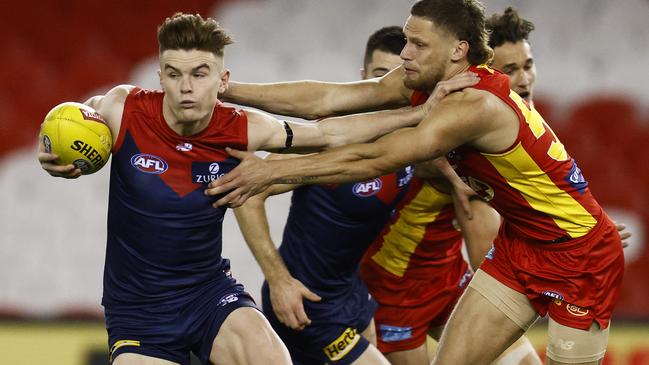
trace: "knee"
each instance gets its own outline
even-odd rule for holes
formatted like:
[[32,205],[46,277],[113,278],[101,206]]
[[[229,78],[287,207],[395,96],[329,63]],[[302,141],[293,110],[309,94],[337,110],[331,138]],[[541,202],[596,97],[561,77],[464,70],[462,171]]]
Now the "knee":
[[243,307],[234,311],[229,315],[215,338],[210,356],[210,360],[215,364],[248,364],[259,365],[268,363],[277,364],[290,364],[290,357],[286,348],[263,315],[255,309]]

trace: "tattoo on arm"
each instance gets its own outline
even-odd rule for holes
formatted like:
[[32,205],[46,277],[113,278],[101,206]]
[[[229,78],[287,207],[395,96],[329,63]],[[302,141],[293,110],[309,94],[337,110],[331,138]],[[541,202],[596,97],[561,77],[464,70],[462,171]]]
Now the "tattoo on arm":
[[317,180],[318,176],[303,176],[305,177],[287,178],[283,178],[278,181],[278,183],[285,184],[305,184],[311,181]]

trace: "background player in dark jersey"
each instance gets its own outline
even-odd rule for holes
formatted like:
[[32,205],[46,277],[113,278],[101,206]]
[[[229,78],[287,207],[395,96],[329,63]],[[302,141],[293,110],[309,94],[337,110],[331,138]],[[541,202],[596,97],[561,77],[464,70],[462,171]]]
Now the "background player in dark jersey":
[[[389,364],[375,347],[376,341],[372,319],[376,303],[369,298],[367,289],[358,276],[359,261],[367,247],[383,228],[403,194],[412,176],[412,169],[407,167],[397,172],[359,183],[318,186],[275,186],[249,200],[246,204],[235,210],[242,231],[266,278],[262,291],[264,313],[287,346],[295,364],[326,364],[334,361],[338,364]],[[362,78],[379,77],[401,64],[399,53],[403,45],[403,35],[399,27],[387,27],[379,30],[368,39],[362,72]],[[295,189],[279,255],[271,239],[263,203],[268,196]],[[271,159],[292,157],[271,155]]]
[[[335,183],[364,179],[411,163],[439,157],[453,151],[448,158],[458,164],[463,175],[483,187],[482,192],[505,219],[492,250],[453,312],[442,337],[435,364],[485,364],[491,362],[522,334],[541,315],[550,314],[548,357],[550,364],[599,364],[605,354],[610,318],[618,295],[624,267],[620,238],[613,223],[593,198],[579,169],[538,113],[509,88],[509,81],[504,75],[482,65],[490,60],[491,50],[487,45],[483,8],[477,1],[457,0],[423,0],[415,3],[404,28],[408,41],[402,53],[404,66],[393,74],[403,76],[404,86],[416,89],[429,89],[438,82],[468,69],[478,73],[482,79],[478,85],[450,95],[432,109],[417,127],[393,133],[370,144],[347,146],[332,151],[294,159],[289,163],[278,161],[262,161],[245,152],[231,151],[233,155],[245,159],[234,172],[209,185],[208,195],[236,189],[217,203],[238,202],[274,183]],[[345,86],[318,87],[316,93],[336,92],[350,108],[378,107],[374,103],[394,104],[398,102],[401,86],[395,83],[391,87],[389,74],[383,80],[387,88],[358,85],[344,93]],[[385,98],[363,104],[361,94]],[[298,82],[296,89],[305,96],[308,85]],[[295,85],[285,84],[278,89],[279,96]],[[270,99],[278,95],[265,95]]]
[[[158,31],[161,91],[145,90],[129,85],[116,86],[105,95],[92,98],[85,103],[96,109],[106,120],[114,138],[109,197],[108,232],[103,296],[111,357],[114,365],[188,363],[190,351],[196,353],[203,363],[226,364],[290,364],[287,351],[247,293],[230,275],[229,261],[221,257],[221,231],[224,209],[212,209],[213,199],[202,194],[207,182],[218,178],[238,163],[224,153],[225,146],[252,150],[263,149],[278,150],[294,148],[319,149],[356,141],[370,140],[397,128],[418,122],[422,115],[421,107],[376,113],[377,120],[362,128],[356,128],[358,120],[367,123],[366,118],[347,117],[325,120],[315,124],[283,123],[265,114],[224,107],[216,98],[228,83],[229,71],[223,66],[223,48],[232,41],[213,19],[204,20],[199,15],[177,14],[163,22]],[[56,164],[57,156],[45,153],[42,144],[38,159],[43,167],[51,176],[77,178],[81,172],[72,165],[60,166]]]

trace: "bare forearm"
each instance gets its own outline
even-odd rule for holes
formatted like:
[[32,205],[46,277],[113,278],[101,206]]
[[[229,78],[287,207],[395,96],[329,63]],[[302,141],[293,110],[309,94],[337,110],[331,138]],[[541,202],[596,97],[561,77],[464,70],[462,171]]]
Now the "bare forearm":
[[337,114],[322,101],[327,100],[331,88],[323,87],[325,83],[314,81],[298,81],[267,84],[259,84],[230,82],[227,92],[219,97],[223,100],[242,105],[251,106],[272,113],[307,119],[317,119]]
[[256,197],[251,199],[241,207],[234,209],[234,213],[236,217],[241,231],[248,246],[259,265],[265,277],[269,283],[290,276],[285,264],[271,238],[264,203],[265,197]]
[[474,219],[468,219],[458,201],[454,198],[456,217],[460,226],[466,243],[469,260],[471,265],[474,270],[478,268],[487,253],[491,247],[496,236],[500,225],[500,216],[485,202],[481,200],[475,200],[471,201],[471,207],[474,213]]
[[380,137],[401,128],[416,126],[425,116],[425,112],[423,108],[419,107],[406,107],[404,108],[344,116],[325,119],[319,122],[319,128],[326,137],[328,148],[331,148],[354,143],[362,143],[374,141]]
[[[269,161],[269,171],[273,171],[270,178],[273,183],[311,184],[357,182],[376,177],[391,172],[415,162],[428,158],[429,153],[415,146],[404,144],[410,139],[405,136],[416,133],[413,128],[407,128],[395,132],[383,137],[374,143],[348,145],[320,153],[287,161]],[[434,154],[441,156],[441,151]]]
[[395,80],[381,81],[373,80],[345,83],[336,83],[313,81],[301,81],[264,84],[240,83],[230,82],[227,92],[220,96],[222,100],[255,107],[272,113],[310,119],[317,119],[339,115],[343,115],[408,106],[410,91],[404,88],[396,73],[392,78],[399,82],[395,88]]

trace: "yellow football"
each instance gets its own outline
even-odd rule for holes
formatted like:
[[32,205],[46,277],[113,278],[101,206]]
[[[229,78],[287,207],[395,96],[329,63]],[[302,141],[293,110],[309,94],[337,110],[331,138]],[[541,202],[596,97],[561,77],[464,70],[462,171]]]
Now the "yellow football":
[[39,137],[45,147],[46,152],[58,155],[57,163],[61,165],[73,164],[85,175],[91,174],[101,169],[107,161],[110,155],[112,144],[112,138],[111,133],[103,117],[94,109],[84,104],[73,102],[66,102],[56,106],[48,112],[41,126]]

